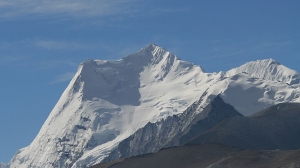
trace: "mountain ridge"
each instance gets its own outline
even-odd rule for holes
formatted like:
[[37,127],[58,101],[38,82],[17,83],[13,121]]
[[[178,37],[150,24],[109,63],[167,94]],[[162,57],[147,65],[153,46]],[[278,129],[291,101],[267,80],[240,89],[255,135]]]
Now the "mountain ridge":
[[[76,74],[64,92],[42,127],[38,135],[30,145],[17,152],[10,162],[10,167],[80,167],[80,164],[95,164],[100,162],[108,156],[125,139],[147,124],[148,122],[153,123],[164,120],[169,116],[178,115],[182,113],[201,97],[206,91],[206,94],[198,107],[205,108],[217,94],[227,103],[231,105],[244,115],[251,115],[251,111],[262,109],[281,102],[291,101],[295,102],[300,101],[299,96],[300,91],[296,84],[292,86],[277,81],[283,76],[272,74],[271,80],[255,77],[255,74],[244,73],[237,71],[213,73],[206,73],[202,67],[182,60],[168,51],[151,43],[139,51],[116,61],[94,60],[88,60],[81,63]],[[247,97],[249,102],[240,102]]]
[[182,168],[192,168],[196,167],[211,168],[254,168],[252,167],[266,168],[283,167],[281,168],[300,167],[300,162],[298,158],[300,157],[300,150],[283,151],[281,150],[248,150],[232,146],[228,146],[220,144],[212,143],[211,144],[193,145],[182,146],[178,147],[174,147],[160,150],[156,153],[147,154],[136,156],[130,158],[117,160],[113,162],[104,163],[92,166],[91,168],[139,168],[137,167],[150,168],[154,167],[161,168],[167,167]]
[[300,139],[299,135],[300,131],[299,126],[300,128],[300,103],[279,103],[256,113],[250,116],[246,117],[242,116],[232,117],[224,120],[210,130],[194,138],[188,143],[192,144],[215,143],[219,143],[232,146],[236,146],[247,149],[258,150],[273,150],[277,149],[288,150],[300,149],[300,144],[298,143]]
[[[201,127],[195,130],[199,135],[186,144],[179,146],[167,148],[163,148],[158,151],[153,151],[146,154],[127,157],[117,160],[93,166],[92,168],[145,167],[185,167],[189,168],[194,167],[212,167],[216,168],[223,167],[231,168],[240,167],[300,167],[299,159],[300,155],[299,134],[300,108],[300,103],[280,103],[255,113],[250,116],[246,117],[238,115],[229,116],[212,128],[205,132],[201,131]],[[206,139],[207,135],[214,133],[210,139]],[[254,120],[261,122],[259,123],[250,122]],[[219,108],[223,110],[225,108],[219,105]],[[215,113],[211,115],[222,114],[220,113]],[[265,132],[260,135],[259,132]],[[221,100],[219,96],[216,98]],[[271,136],[273,134],[276,136]]]
[[300,79],[300,75],[297,72],[286,67],[275,60],[271,58],[268,59],[253,61],[246,63],[236,68],[234,68],[226,72],[226,76],[230,76],[233,74],[245,72],[252,75],[252,76],[263,79],[271,80],[275,80],[279,82],[287,83],[291,85],[295,84],[299,84]]
[[[182,113],[178,115],[170,116],[164,120],[154,123],[150,123],[150,122],[143,127],[138,130],[133,134],[121,142],[116,150],[112,152],[113,155],[108,157],[104,160],[105,162],[110,161],[115,159],[114,157],[115,153],[119,154],[121,158],[125,158],[146,153],[152,153],[157,151],[162,148],[164,148],[183,145],[189,138],[206,131],[228,117],[237,116],[242,116],[231,105],[227,104],[221,99],[219,95],[214,98],[204,109],[201,109],[201,103],[205,95],[202,95],[199,100]],[[200,110],[203,113],[199,113]]]

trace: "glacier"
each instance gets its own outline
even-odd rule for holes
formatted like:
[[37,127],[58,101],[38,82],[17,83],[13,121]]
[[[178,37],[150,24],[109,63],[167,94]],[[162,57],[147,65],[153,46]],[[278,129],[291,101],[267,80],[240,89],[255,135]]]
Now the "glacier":
[[[99,60],[87,60],[80,64],[77,72],[55,106],[36,137],[30,145],[17,151],[9,164],[10,168],[67,167],[88,167],[106,160],[116,159],[120,157],[119,144],[123,144],[129,137],[133,137],[150,123],[160,123],[169,121],[168,117],[179,116],[197,102],[197,110],[193,111],[194,116],[201,115],[203,120],[208,114],[204,109],[218,96],[227,103],[233,106],[237,111],[246,116],[250,115],[254,112],[282,102],[299,102],[300,91],[299,86],[300,76],[297,72],[286,67],[272,59],[261,60],[250,62],[226,72],[210,73],[205,72],[202,67],[182,60],[168,51],[154,44],[150,44],[137,52],[115,61]],[[178,132],[174,132],[171,137],[175,137]],[[135,153],[130,153],[125,156],[135,155]],[[193,116],[187,124],[194,120]],[[181,125],[178,130],[183,129]],[[151,136],[146,134],[142,136]]]

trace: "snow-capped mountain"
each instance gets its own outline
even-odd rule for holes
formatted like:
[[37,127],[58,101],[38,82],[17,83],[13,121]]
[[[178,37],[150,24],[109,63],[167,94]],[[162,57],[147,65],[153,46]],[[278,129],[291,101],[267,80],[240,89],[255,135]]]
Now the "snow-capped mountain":
[[[19,150],[11,160],[10,168],[63,167],[87,167],[105,160],[115,159],[121,156],[117,149],[122,142],[140,130],[144,129],[148,123],[160,123],[168,121],[168,117],[179,116],[192,107],[196,108],[185,126],[179,126],[178,130],[186,129],[200,114],[204,120],[210,111],[204,113],[204,109],[219,95],[221,99],[233,106],[239,112],[244,115],[248,115],[277,103],[286,102],[299,102],[300,89],[298,87],[300,77],[296,72],[283,66],[271,59],[251,62],[226,72],[212,73],[206,73],[201,67],[179,59],[168,51],[151,43],[139,51],[116,61],[92,60],[84,61],[79,67],[75,75],[45,122],[37,136],[29,146]],[[158,144],[148,144],[149,148]],[[152,139],[154,135],[145,135]],[[172,133],[173,138],[177,132]],[[129,152],[128,156],[134,154]],[[138,144],[143,142],[134,142]]]
[[276,61],[272,59],[267,59],[263,60],[253,61],[245,64],[239,67],[231,69],[231,70],[226,73],[226,76],[231,76],[235,74],[244,72],[250,74],[251,76],[263,79],[268,80],[276,81],[286,83],[291,85],[295,84],[299,84],[300,80],[300,75],[295,71],[288,68]]

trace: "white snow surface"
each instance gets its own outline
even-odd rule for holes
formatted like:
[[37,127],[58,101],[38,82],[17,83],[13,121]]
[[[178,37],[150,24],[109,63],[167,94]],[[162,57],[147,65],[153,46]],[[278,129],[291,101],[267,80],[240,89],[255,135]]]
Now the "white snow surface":
[[210,100],[210,96],[220,94],[224,101],[231,104],[240,112],[245,115],[250,115],[257,111],[281,102],[299,102],[300,89],[290,84],[293,76],[298,76],[297,72],[289,69],[271,59],[251,62],[226,72],[212,73],[205,73],[201,67],[179,59],[168,51],[151,43],[138,52],[116,61],[90,60],[83,62],[75,75],[45,122],[37,136],[29,146],[18,151],[11,160],[10,168],[67,167],[86,167],[99,163],[123,140],[150,122],[154,123],[167,117],[181,113],[197,100],[206,90],[208,93],[203,103],[204,107]]
[[299,84],[300,76],[297,72],[286,67],[273,59],[266,59],[264,60],[260,60],[249,62],[239,67],[229,70],[226,74],[226,76],[231,76],[235,74],[244,72],[249,74],[254,77],[281,82],[291,84]]

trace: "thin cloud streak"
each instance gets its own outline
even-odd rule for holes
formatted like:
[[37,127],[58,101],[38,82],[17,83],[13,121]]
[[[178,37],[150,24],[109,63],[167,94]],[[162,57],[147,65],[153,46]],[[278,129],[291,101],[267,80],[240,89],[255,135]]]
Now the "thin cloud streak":
[[35,46],[45,49],[52,50],[61,50],[65,49],[70,50],[77,50],[87,49],[91,49],[95,48],[91,45],[88,45],[73,41],[67,41],[49,40],[37,40],[33,42]]
[[4,64],[9,63],[21,61],[29,57],[21,56],[0,56],[0,64]]
[[284,46],[292,44],[292,42],[290,41],[283,41],[279,42],[266,42],[261,44],[261,46],[265,47],[278,46]]
[[255,45],[255,46],[251,49],[257,53],[268,53],[274,51],[278,51],[280,47],[281,50],[287,50],[287,47],[290,47],[296,44],[294,41],[287,40],[281,41],[275,41],[275,40],[273,41],[261,42]]
[[56,84],[65,82],[69,81],[74,77],[75,73],[65,73],[63,74],[62,74],[56,77],[50,84]]
[[225,55],[226,56],[233,56],[238,55],[245,52],[246,51],[237,51],[239,52],[235,52]]
[[25,47],[29,46],[31,44],[29,43],[33,43],[29,40],[20,40],[18,41],[0,41],[0,50],[8,50],[16,48]]
[[97,47],[96,46],[92,44],[82,43],[78,41],[72,41],[58,40],[38,39],[27,39],[23,40],[10,42],[0,42],[0,50],[5,50],[18,48],[19,49],[21,45],[24,48],[28,48],[35,47],[43,49],[52,50],[89,50],[94,49]]
[[51,69],[63,66],[66,67],[64,66],[73,67],[78,67],[79,63],[74,62],[69,60],[59,60],[57,61],[39,61],[36,63],[36,67],[37,66],[41,69]]
[[150,10],[150,14],[155,15],[159,15],[165,13],[181,12],[189,11],[188,10],[188,8],[158,8]]
[[222,55],[217,55],[208,57],[208,59],[223,58],[235,56],[237,56],[245,52],[246,51],[236,51],[238,52],[233,52],[228,54]]
[[8,1],[4,0],[0,0],[0,18],[4,19],[8,19],[30,17],[40,17],[42,18],[46,16],[51,17],[57,17],[62,15],[72,17],[84,17],[105,16],[135,12],[135,10],[131,10],[137,5],[140,0],[91,0],[87,1],[79,0],[67,0],[63,1],[55,0],[51,1],[43,0],[14,0]]

